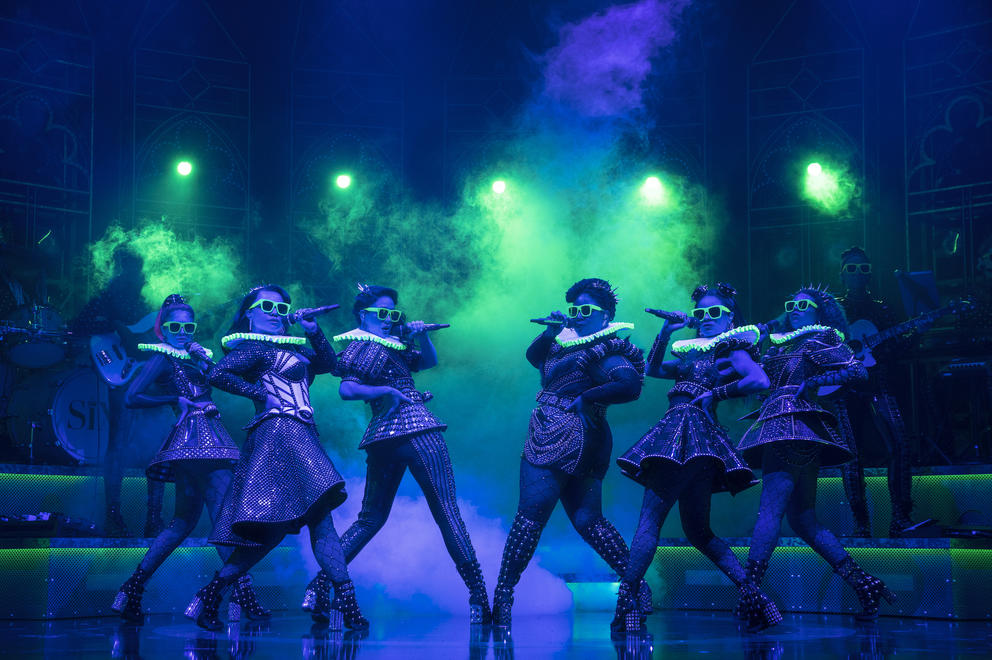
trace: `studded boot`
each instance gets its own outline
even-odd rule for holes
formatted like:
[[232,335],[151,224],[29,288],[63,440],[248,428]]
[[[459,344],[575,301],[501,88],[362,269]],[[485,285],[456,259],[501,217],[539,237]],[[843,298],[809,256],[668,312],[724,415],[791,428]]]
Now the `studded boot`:
[[370,624],[368,620],[363,617],[355,596],[354,584],[350,579],[346,581],[334,584],[334,597],[330,607],[333,624],[335,616],[340,616],[344,626],[353,630],[367,630]]
[[492,611],[490,607],[485,581],[478,560],[457,565],[457,569],[464,582],[469,589],[470,623],[488,625],[492,623]]
[[863,609],[855,618],[860,621],[874,621],[877,617],[881,600],[886,600],[890,605],[895,603],[896,596],[880,579],[865,572],[851,557],[848,556],[833,568],[837,574],[854,589]]
[[781,622],[782,616],[775,603],[764,593],[758,587],[754,582],[746,581],[740,585],[739,607],[743,608],[741,619],[746,620],[746,628],[748,632],[758,632]]
[[229,602],[229,622],[239,622],[243,613],[249,620],[263,620],[271,618],[272,612],[261,605],[254,590],[252,577],[246,573],[238,578],[234,585],[234,589]]
[[202,628],[213,631],[220,631],[224,625],[217,615],[225,590],[238,579],[235,576],[224,578],[217,572],[211,582],[199,590],[185,611],[185,616],[193,620]]
[[637,594],[631,583],[621,580],[619,588],[615,616],[610,625],[612,634],[642,634],[646,631],[644,614],[637,598]]
[[329,576],[324,570],[320,570],[316,576],[307,586],[301,607],[303,611],[310,612],[312,620],[317,623],[328,623],[330,619],[331,595],[330,597],[331,582]]
[[127,528],[120,510],[120,503],[108,505],[105,512],[104,535],[111,538],[129,538],[131,535]]
[[[579,530],[581,536],[607,563],[621,577],[626,573],[629,561],[629,549],[619,532],[615,528],[607,519],[601,517],[591,524]],[[651,614],[653,610],[653,596],[650,588],[645,580],[641,580],[638,590],[634,597],[644,614]]]
[[112,605],[112,610],[119,613],[122,619],[132,624],[141,625],[145,622],[141,602],[145,584],[150,577],[149,573],[138,567],[132,575],[121,587],[116,595]]
[[[744,567],[746,580],[744,584],[750,583],[760,590],[760,585],[768,568],[768,561],[749,558]],[[750,606],[745,597],[745,593],[741,591],[738,602],[733,613],[735,617],[743,621],[747,621],[749,617],[748,613]]]
[[540,524],[530,520],[518,512],[511,527],[502,555],[500,571],[493,599],[493,624],[498,627],[507,628],[511,626],[511,614],[513,602],[513,590],[536,550],[542,529]]

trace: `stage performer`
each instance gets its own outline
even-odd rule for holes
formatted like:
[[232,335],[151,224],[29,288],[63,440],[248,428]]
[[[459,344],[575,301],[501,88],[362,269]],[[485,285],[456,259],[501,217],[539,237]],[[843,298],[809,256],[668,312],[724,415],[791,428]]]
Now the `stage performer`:
[[[691,297],[695,304],[691,320],[682,313],[648,310],[666,319],[653,345],[647,364],[646,375],[676,381],[668,393],[669,408],[659,422],[617,461],[623,473],[645,487],[638,528],[632,541],[629,566],[620,583],[616,612],[611,628],[614,633],[643,633],[645,620],[635,598],[639,585],[655,555],[661,527],[676,501],[687,539],[737,585],[746,609],[749,630],[761,630],[782,621],[775,604],[752,583],[727,543],[713,534],[710,525],[711,493],[726,491],[736,494],[754,484],[753,473],[740,459],[724,428],[716,421],[716,403],[729,397],[745,396],[767,388],[770,381],[756,361],[760,331],[753,325],[734,327],[738,314],[735,289],[723,283],[712,286],[697,286]],[[697,338],[675,342],[671,350],[676,359],[663,361],[672,334],[690,324],[697,328]]]
[[[282,541],[286,534],[298,533],[305,524],[309,528],[312,551],[320,567],[328,573],[335,592],[331,608],[333,625],[365,630],[369,624],[360,611],[330,512],[347,498],[342,478],[320,444],[309,397],[309,387],[316,375],[333,371],[336,355],[314,319],[315,309],[300,309],[290,318],[290,295],[280,286],[266,285],[253,288],[244,298],[222,346],[228,352],[210,371],[210,382],[216,387],[253,400],[257,413],[247,426],[248,436],[210,541],[237,548],[212,581],[199,591],[185,613],[202,627],[215,630],[222,626],[216,615],[225,590]],[[287,334],[291,319],[301,324],[307,338]],[[302,346],[309,341],[312,350]]]
[[[868,574],[853,560],[834,535],[817,520],[815,510],[818,471],[821,466],[838,466],[852,459],[852,451],[838,431],[836,419],[815,401],[817,387],[865,380],[866,370],[844,342],[847,326],[843,311],[832,295],[820,288],[804,287],[785,303],[788,332],[770,334],[771,346],[761,362],[771,381],[771,391],[763,403],[754,423],[741,440],[738,448],[750,468],[761,467],[763,475],[759,510],[745,570],[749,579],[760,585],[777,542],[782,518],[787,515],[791,528],[833,567],[834,571],[855,590],[863,609],[858,618],[865,621],[875,619],[882,598],[893,603],[894,596],[881,580]],[[738,616],[742,615],[748,603],[741,601],[738,606]]]
[[[193,340],[196,327],[194,312],[181,296],[174,294],[166,298],[156,318],[154,331],[161,343],[138,344],[138,350],[150,358],[126,391],[125,404],[131,408],[149,408],[163,406],[178,408],[179,418],[146,471],[146,477],[151,480],[175,483],[175,517],[156,538],[132,575],[121,587],[112,607],[127,621],[140,625],[143,621],[141,602],[144,585],[154,572],[195,528],[205,504],[211,521],[215,521],[232,478],[231,469],[239,457],[239,450],[222,423],[217,407],[213,402],[206,374],[211,363],[212,353]],[[243,610],[251,619],[264,619],[272,615],[258,603],[249,575],[245,574],[236,582],[229,615],[236,620]],[[232,547],[221,547],[217,549],[223,561],[231,555]]]
[[[834,412],[838,415],[841,431],[855,453],[855,459],[841,467],[845,491],[855,519],[855,535],[866,538],[872,536],[867,502],[859,432],[867,418],[871,420],[886,446],[888,459],[887,478],[891,504],[889,537],[903,536],[932,521],[914,522],[911,517],[913,507],[912,492],[912,471],[904,422],[893,390],[892,363],[896,355],[910,347],[906,338],[897,338],[872,349],[877,363],[869,372],[869,381],[841,390],[835,402]],[[880,332],[899,324],[895,314],[885,301],[876,297],[868,287],[872,272],[872,265],[866,252],[861,247],[852,247],[841,254],[841,278],[846,289],[845,294],[837,299],[849,321],[867,320]]]
[[[448,427],[432,414],[425,405],[433,396],[416,388],[411,372],[425,370],[437,365],[437,352],[427,333],[438,328],[420,321],[403,322],[404,314],[396,308],[399,293],[393,288],[360,284],[352,310],[359,327],[333,338],[337,342],[349,342],[339,355],[335,372],[341,379],[339,392],[342,399],[365,401],[370,405],[372,416],[359,447],[367,452],[367,468],[364,498],[358,518],[341,537],[345,558],[349,563],[385,524],[402,478],[408,468],[421,488],[448,551],[469,591],[470,620],[474,624],[490,624],[492,617],[483,575],[457,503],[453,470],[442,432]],[[320,621],[329,604],[319,599],[329,576],[322,570],[307,589],[303,607]],[[416,339],[419,350],[407,342]]]
[[[542,388],[537,397],[538,407],[532,411],[520,469],[520,502],[504,549],[493,604],[495,626],[510,627],[514,588],[535,551],[542,531],[559,500],[580,536],[621,576],[627,572],[629,551],[622,537],[602,513],[602,482],[609,466],[613,440],[606,419],[607,405],[637,400],[643,383],[644,363],[642,350],[616,334],[633,326],[629,323],[613,322],[618,298],[606,280],[589,278],[577,282],[567,291],[568,317],[558,311],[539,321],[548,328],[532,342],[526,353],[527,360],[540,371]],[[650,592],[644,582],[639,593],[643,608],[650,608]]]

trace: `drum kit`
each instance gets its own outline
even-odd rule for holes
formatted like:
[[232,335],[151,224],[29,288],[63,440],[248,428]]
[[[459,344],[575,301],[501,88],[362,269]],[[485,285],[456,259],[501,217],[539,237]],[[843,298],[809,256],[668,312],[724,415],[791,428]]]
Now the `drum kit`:
[[93,465],[101,462],[107,446],[108,432],[108,386],[93,367],[91,356],[84,343],[75,340],[57,310],[50,306],[34,304],[17,307],[0,326],[0,392],[9,396],[2,420],[8,439],[7,455],[19,462],[71,465]]

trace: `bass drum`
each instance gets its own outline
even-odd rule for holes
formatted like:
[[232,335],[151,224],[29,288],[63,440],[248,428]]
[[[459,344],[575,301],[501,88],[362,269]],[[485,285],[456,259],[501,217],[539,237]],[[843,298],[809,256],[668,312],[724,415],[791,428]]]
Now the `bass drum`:
[[31,462],[65,465],[92,465],[101,463],[108,444],[108,388],[92,369],[84,368],[61,373],[30,375],[19,383],[11,400],[8,412],[8,422],[15,446],[23,457]]

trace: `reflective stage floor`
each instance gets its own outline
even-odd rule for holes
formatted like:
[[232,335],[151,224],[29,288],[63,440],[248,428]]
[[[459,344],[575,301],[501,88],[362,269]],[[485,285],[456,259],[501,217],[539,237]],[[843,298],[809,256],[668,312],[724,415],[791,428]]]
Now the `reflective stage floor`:
[[202,631],[186,620],[168,615],[150,616],[142,628],[126,626],[111,618],[8,622],[3,625],[0,647],[3,657],[218,658],[312,658],[376,660],[386,658],[483,660],[589,658],[674,658],[689,657],[785,659],[841,658],[992,657],[992,623],[931,621],[915,619],[882,618],[875,624],[857,624],[848,616],[785,615],[785,622],[771,631],[756,635],[740,633],[730,613],[664,612],[649,616],[649,640],[610,640],[608,626],[611,616],[606,613],[583,613],[517,618],[509,640],[493,636],[489,630],[471,629],[466,619],[433,617],[376,617],[366,637],[313,626],[307,616],[278,611],[270,623],[245,623],[218,634]]

